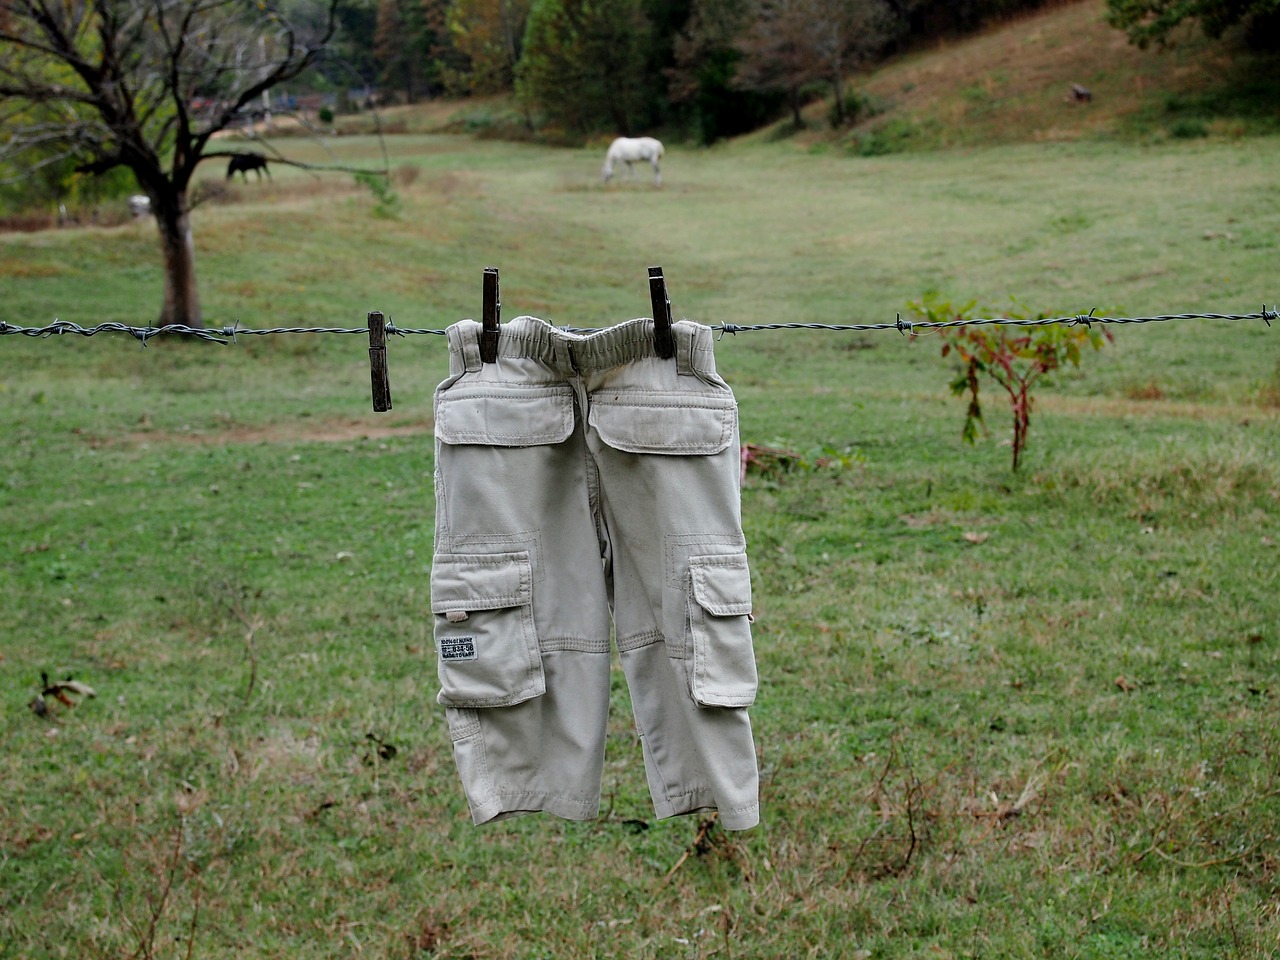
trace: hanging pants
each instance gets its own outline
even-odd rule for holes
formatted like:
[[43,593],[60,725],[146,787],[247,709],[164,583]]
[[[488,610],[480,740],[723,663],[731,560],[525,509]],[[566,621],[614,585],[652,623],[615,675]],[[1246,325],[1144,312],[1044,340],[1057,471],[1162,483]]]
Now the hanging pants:
[[715,371],[710,327],[684,321],[674,323],[675,359],[655,356],[652,320],[633,320],[583,337],[569,334],[533,317],[520,317],[501,326],[496,363],[480,363],[480,323],[467,319],[448,328],[451,372],[435,393],[436,539],[430,586],[440,683],[457,765],[475,824],[540,811],[576,820],[598,816],[610,689],[611,627],[631,697],[655,813],[661,818],[714,808],[726,829],[747,829],[759,822],[756,756],[747,708],[755,698],[757,680],[750,630],[750,581],[740,516],[737,411],[731,390]]

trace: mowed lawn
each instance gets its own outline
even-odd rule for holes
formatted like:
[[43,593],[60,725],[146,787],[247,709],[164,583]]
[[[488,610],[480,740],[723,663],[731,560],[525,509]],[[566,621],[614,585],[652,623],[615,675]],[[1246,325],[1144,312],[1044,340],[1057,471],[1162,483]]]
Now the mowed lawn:
[[[749,470],[742,495],[752,568],[761,692],[753,713],[762,772],[763,825],[735,835],[695,818],[654,821],[624,683],[616,671],[601,819],[579,824],[538,817],[471,827],[439,706],[427,588],[433,537],[431,392],[448,367],[441,337],[394,337],[388,351],[394,410],[371,412],[366,338],[355,334],[244,336],[227,345],[122,336],[0,337],[0,957],[819,957],[1270,958],[1280,943],[1280,324],[1200,319],[1115,327],[1115,341],[1038,391],[1024,466],[1011,473],[1008,406],[985,386],[988,436],[969,448],[937,336],[797,330],[740,333],[717,343],[717,362],[739,397],[743,440],[794,454]],[[865,159],[779,142],[669,151],[661,190],[647,179],[601,185],[602,150],[560,150],[444,136],[389,138],[395,202],[382,202],[349,176],[276,168],[271,182],[225,185],[219,168],[193,221],[206,321],[212,327],[364,326],[366,310],[381,309],[403,328],[437,328],[479,314],[483,267],[501,268],[503,313],[597,327],[649,313],[646,267],[664,266],[675,315],[709,324],[890,322],[926,293],[999,313],[1015,301],[1045,314],[1255,313],[1279,300],[1280,157],[1275,140],[1020,146]],[[152,226],[0,236],[0,321],[148,324],[158,312],[161,274]],[[375,166],[381,147],[369,137],[281,145],[311,161]],[[42,675],[88,683],[97,695],[31,709]]]

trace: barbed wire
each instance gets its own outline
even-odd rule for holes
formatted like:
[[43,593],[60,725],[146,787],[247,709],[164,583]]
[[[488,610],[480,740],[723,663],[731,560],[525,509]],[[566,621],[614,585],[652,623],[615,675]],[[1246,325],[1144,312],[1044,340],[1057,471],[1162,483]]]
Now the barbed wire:
[[[928,329],[943,329],[966,326],[1001,325],[1021,327],[1039,327],[1059,324],[1073,326],[1144,324],[1183,320],[1264,321],[1269,328],[1272,320],[1280,318],[1276,307],[1269,309],[1264,304],[1259,312],[1247,314],[1188,313],[1135,317],[1095,316],[1093,312],[1071,316],[1029,319],[999,318],[960,318],[944,321],[908,321],[897,315],[894,322],[839,324],[801,323],[790,322],[742,325],[730,323],[713,324],[709,327],[721,336],[769,330],[809,330],[833,332],[871,332],[893,329],[905,335]],[[241,336],[312,334],[366,335],[368,327],[340,327],[300,326],[257,329],[241,327],[237,324],[199,328],[177,324],[158,326],[133,326],[118,322],[105,322],[87,328],[71,321],[56,320],[44,326],[26,327],[0,321],[0,336],[15,335],[38,338],[69,335],[90,337],[103,333],[123,333],[135,338],[145,347],[148,340],[167,335],[178,335],[206,342],[231,343]],[[387,320],[385,331],[388,336],[445,335],[447,330],[399,327]],[[602,328],[562,326],[556,328],[573,334],[589,334]]]
[[942,329],[965,326],[999,325],[1035,327],[1059,324],[1073,326],[1077,325],[1090,326],[1095,323],[1104,324],[1141,324],[1179,320],[1200,319],[1233,321],[1262,320],[1270,327],[1270,321],[1278,318],[1276,307],[1269,310],[1264,305],[1259,313],[1247,314],[1187,313],[1139,317],[1118,317],[1096,316],[1092,310],[1088,313],[1062,317],[1027,319],[997,318],[959,318],[947,321],[904,321],[899,313],[894,323],[853,324],[838,325],[795,323],[781,323],[748,325],[722,324],[712,328],[727,334],[765,330],[800,329],[816,329],[832,331],[874,331],[895,329],[904,334],[909,334],[922,329]]

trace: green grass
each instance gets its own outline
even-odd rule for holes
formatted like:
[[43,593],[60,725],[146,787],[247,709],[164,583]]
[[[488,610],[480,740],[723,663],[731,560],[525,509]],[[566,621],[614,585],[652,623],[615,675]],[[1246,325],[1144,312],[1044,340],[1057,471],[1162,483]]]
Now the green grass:
[[[743,440],[792,448],[812,463],[825,446],[846,453],[843,465],[749,475],[742,497],[754,577],[761,697],[753,711],[763,771],[764,825],[693,850],[697,820],[653,821],[623,682],[615,675],[601,820],[580,825],[533,817],[476,829],[469,824],[436,694],[427,594],[432,538],[430,398],[447,365],[438,338],[395,339],[388,348],[394,411],[370,413],[367,354],[360,336],[245,338],[231,346],[115,338],[0,339],[0,737],[0,956],[391,957],[1270,957],[1280,941],[1280,742],[1276,679],[1280,661],[1280,333],[1261,324],[1191,321],[1117,329],[1117,341],[1039,392],[1024,470],[1010,474],[1006,414],[991,402],[991,437],[969,449],[937,341],[889,333],[759,332],[722,340],[717,361],[740,398]],[[854,159],[786,143],[670,151],[665,185],[599,185],[597,152],[410,135],[392,141],[399,216],[375,217],[376,198],[346,177],[317,179],[289,170],[198,209],[194,228],[208,322],[360,326],[375,307],[403,326],[438,326],[479,313],[482,267],[502,268],[503,313],[598,325],[649,313],[645,267],[664,265],[676,315],[710,323],[889,321],[922,293],[1051,312],[1252,312],[1275,301],[1280,169],[1274,141],[1183,140],[1159,146],[1049,145]],[[149,322],[159,306],[158,255],[148,226],[0,237],[4,321]],[[42,671],[91,683],[98,696],[40,719],[28,709]],[[336,139],[342,162],[376,159],[371,140]]]

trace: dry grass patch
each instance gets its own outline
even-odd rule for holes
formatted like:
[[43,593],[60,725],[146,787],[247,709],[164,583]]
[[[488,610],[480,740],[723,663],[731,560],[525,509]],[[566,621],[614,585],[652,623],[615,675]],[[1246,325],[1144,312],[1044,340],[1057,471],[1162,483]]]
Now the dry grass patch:
[[[1118,122],[1149,107],[1153,98],[1200,91],[1218,85],[1231,71],[1236,54],[1227,43],[1207,41],[1196,29],[1185,29],[1172,51],[1140,50],[1130,45],[1124,33],[1106,24],[1104,0],[1068,3],[989,28],[980,35],[955,41],[941,41],[936,48],[912,54],[878,71],[865,83],[864,92],[887,111],[868,125],[873,130],[896,118],[910,118],[936,146],[1075,140],[1115,131]],[[1094,97],[1090,102],[1074,102],[1069,95],[1073,83],[1087,87]]]

